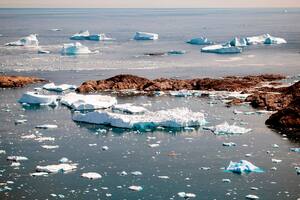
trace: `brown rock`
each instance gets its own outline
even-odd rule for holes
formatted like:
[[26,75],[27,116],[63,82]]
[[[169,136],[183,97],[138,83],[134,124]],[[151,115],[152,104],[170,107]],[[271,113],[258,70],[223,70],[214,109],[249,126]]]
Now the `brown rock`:
[[0,78],[0,88],[11,88],[22,87],[26,85],[34,83],[44,82],[47,80],[35,77],[17,76],[13,76],[1,75]]

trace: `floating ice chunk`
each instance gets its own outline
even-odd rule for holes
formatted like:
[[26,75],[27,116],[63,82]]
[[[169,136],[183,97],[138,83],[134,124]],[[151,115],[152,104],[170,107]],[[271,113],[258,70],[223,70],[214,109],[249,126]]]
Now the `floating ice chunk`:
[[15,124],[24,124],[28,121],[25,119],[21,119],[19,120],[15,120]]
[[37,35],[35,34],[30,34],[30,35],[19,39],[18,41],[6,43],[5,46],[38,46],[39,44],[37,37]]
[[186,53],[186,51],[182,50],[172,50],[167,52],[169,56],[170,55],[181,55]]
[[88,30],[84,31],[81,31],[75,34],[70,37],[71,40],[85,40],[88,36],[89,38],[90,34]]
[[59,161],[59,163],[67,163],[71,162],[68,158],[64,157],[62,157]]
[[275,148],[279,148],[279,145],[277,144],[273,144],[272,147]]
[[63,173],[72,171],[77,169],[77,164],[72,164],[60,163],[62,164],[59,164],[55,165],[57,164],[42,166],[36,166],[36,170],[37,172],[41,172],[54,173],[63,172]]
[[236,37],[228,43],[232,46],[239,47],[243,47],[247,46],[247,40],[244,38],[238,38]]
[[35,128],[40,129],[53,129],[58,128],[58,126],[53,124],[45,124],[41,125],[37,125]]
[[114,97],[102,95],[84,95],[73,93],[69,93],[62,97],[61,102],[62,104],[72,108],[72,109],[77,110],[92,110],[109,108],[117,103],[117,99]]
[[86,54],[97,53],[97,51],[93,52],[87,47],[78,42],[74,43],[64,44],[62,50],[62,54],[65,55],[73,55]]
[[159,38],[158,34],[154,33],[140,32],[136,32],[134,38],[134,40],[157,40]]
[[248,37],[246,37],[246,40],[248,45],[263,44],[268,37],[269,39],[270,35],[268,34],[263,34],[263,35]]
[[32,177],[39,176],[46,176],[49,174],[46,172],[33,172],[35,173],[30,173],[30,176],[34,176]]
[[153,144],[148,144],[148,146],[152,148],[159,147],[159,144],[155,143]]
[[61,31],[63,29],[54,28],[52,29],[48,29],[51,31],[58,32],[56,31]]
[[109,149],[108,146],[102,146],[102,150],[105,151],[107,151]]
[[297,175],[300,175],[300,168],[296,168],[296,171]]
[[290,151],[295,152],[296,152],[300,153],[300,148],[290,148]]
[[195,194],[191,193],[180,192],[176,194],[178,195],[178,196],[182,198],[188,199],[189,198],[194,198],[197,196]]
[[250,194],[246,196],[246,199],[251,199],[252,200],[259,199],[259,197],[255,195]]
[[169,176],[158,176],[158,178],[163,179],[169,179]]
[[193,94],[191,91],[187,90],[181,90],[177,91],[171,91],[169,92],[171,96],[180,97],[186,97],[194,95]]
[[82,177],[90,179],[99,179],[103,177],[98,173],[94,172],[89,172],[87,173],[82,173],[81,176]]
[[214,127],[212,127],[212,131],[217,135],[234,134],[241,134],[246,133],[251,131],[253,129],[249,129],[242,127],[236,126],[235,124],[231,125],[230,125],[226,122],[223,123],[218,125]]
[[120,174],[120,176],[124,176],[128,175],[126,171],[122,171]]
[[148,111],[146,108],[140,106],[136,106],[129,103],[124,103],[126,104],[117,104],[112,106],[112,110],[114,111],[118,111],[131,114],[140,114],[144,113]]
[[55,95],[43,95],[33,92],[27,92],[22,95],[23,96],[19,99],[19,103],[33,104],[38,105],[57,105],[57,96]]
[[91,35],[90,35],[86,37],[87,40],[98,41],[111,41],[116,39],[108,37],[107,38],[106,34],[102,33],[99,34]]
[[159,127],[166,127],[179,128],[191,126],[200,126],[205,125],[206,121],[203,113],[197,112],[193,112],[186,108],[175,108],[175,109],[156,111],[158,112],[148,112],[144,114],[138,115],[127,115],[116,113],[112,113],[105,111],[97,111],[86,113],[76,113],[72,116],[74,121],[90,123],[95,124],[100,124],[109,125],[114,127],[134,129],[142,130],[153,129]]
[[144,189],[140,186],[131,185],[133,186],[129,186],[128,189],[134,191],[140,191]]
[[142,172],[138,171],[135,171],[131,172],[131,174],[137,176],[141,176],[142,174]]
[[195,45],[209,45],[213,44],[213,42],[204,37],[200,37],[198,38],[194,38],[188,41],[187,42],[187,43]]
[[32,139],[36,138],[36,135],[32,134],[28,135],[25,135],[21,136],[21,139]]
[[226,143],[223,143],[223,146],[229,147],[236,146],[236,143],[230,142]]
[[76,89],[76,86],[75,85],[71,85],[67,84],[56,85],[53,83],[47,83],[49,84],[45,84],[43,87],[43,89],[45,89],[51,91],[62,92],[66,90],[72,89]]
[[222,179],[222,182],[227,183],[231,183],[231,180],[229,179]]
[[271,159],[273,163],[279,163],[283,161],[279,159]]
[[55,138],[51,137],[37,137],[39,138],[35,138],[35,141],[41,142],[48,141],[55,141]]
[[6,151],[4,150],[0,150],[0,154],[6,154]]
[[284,44],[288,42],[285,40],[285,39],[277,37],[270,36],[266,38],[264,42],[264,44]]
[[216,45],[212,45],[205,47],[204,47],[200,50],[203,52],[209,53],[226,54],[230,54],[241,53],[242,51],[242,49],[240,47],[232,46],[229,44],[218,44]]
[[18,167],[22,164],[19,162],[12,162],[10,166],[13,167]]
[[48,50],[44,50],[40,48],[38,50],[39,55],[40,54],[50,54],[50,51]]
[[16,162],[19,161],[23,161],[28,160],[28,158],[24,156],[8,156],[7,159],[8,161],[12,161]]
[[55,149],[60,147],[57,145],[42,145],[41,147],[45,149]]
[[226,171],[230,171],[231,172],[240,174],[242,173],[259,172],[263,172],[263,170],[249,162],[250,161],[242,160],[238,161],[240,162],[234,162],[230,161],[230,163],[228,167],[227,166]]

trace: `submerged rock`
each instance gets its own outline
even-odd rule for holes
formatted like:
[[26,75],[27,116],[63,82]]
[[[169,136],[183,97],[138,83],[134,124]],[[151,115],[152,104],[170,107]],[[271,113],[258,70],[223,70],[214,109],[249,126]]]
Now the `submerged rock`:
[[44,82],[47,80],[35,77],[20,76],[16,76],[0,75],[0,88],[11,88],[22,87],[29,84]]
[[158,40],[159,37],[158,34],[154,33],[142,32],[136,32],[134,38],[134,40]]
[[249,162],[250,161],[242,160],[238,161],[240,162],[234,162],[230,161],[230,163],[228,167],[227,166],[226,171],[230,171],[231,172],[240,174],[242,173],[259,172],[263,172],[263,170]]
[[29,34],[31,35],[21,38],[17,41],[6,43],[5,46],[38,46],[39,44],[39,42],[37,38],[37,34]]
[[203,52],[209,53],[226,54],[230,54],[241,53],[242,51],[242,49],[241,48],[236,46],[232,46],[229,44],[216,44],[218,45],[213,45],[205,47],[204,47],[200,50]]

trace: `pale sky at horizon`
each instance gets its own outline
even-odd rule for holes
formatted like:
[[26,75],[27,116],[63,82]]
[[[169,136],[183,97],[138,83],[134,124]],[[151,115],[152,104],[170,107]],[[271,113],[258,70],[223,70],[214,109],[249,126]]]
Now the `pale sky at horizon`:
[[248,8],[263,7],[267,7],[274,8],[272,7],[293,8],[300,7],[300,0],[0,0],[0,7],[13,8],[20,8],[24,7],[37,8],[41,7],[48,8]]

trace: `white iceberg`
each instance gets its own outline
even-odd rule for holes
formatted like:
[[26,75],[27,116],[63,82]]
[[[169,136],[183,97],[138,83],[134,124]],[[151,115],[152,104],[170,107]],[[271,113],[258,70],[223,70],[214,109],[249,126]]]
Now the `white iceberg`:
[[63,172],[63,173],[72,171],[77,169],[77,164],[72,164],[60,163],[62,164],[57,164],[42,166],[37,166],[36,169],[37,172],[41,172],[54,173]]
[[71,40],[85,40],[89,35],[90,37],[90,34],[88,30],[84,31],[81,31],[75,34],[70,37]]
[[250,45],[263,44],[268,37],[269,39],[270,35],[268,34],[263,34],[263,35],[248,37],[246,37],[247,44]]
[[203,113],[197,112],[193,112],[186,108],[176,108],[174,109],[164,110],[153,112],[148,112],[144,114],[138,115],[126,115],[118,113],[113,113],[105,111],[96,111],[83,114],[84,113],[75,113],[73,116],[73,120],[78,122],[82,122],[96,124],[100,124],[109,125],[115,127],[133,129],[143,130],[160,127],[179,128],[191,126],[200,126],[205,125],[206,121]]
[[214,43],[214,42],[211,41],[204,37],[200,37],[198,38],[194,38],[188,41],[187,42],[187,43],[195,45],[210,45]]
[[49,84],[45,84],[43,87],[43,89],[45,89],[51,91],[62,92],[66,90],[72,89],[76,89],[76,86],[75,85],[71,85],[67,84],[56,85],[53,83],[47,83]]
[[84,110],[90,110],[103,109],[108,108],[116,104],[117,104],[117,99],[114,97],[103,95],[85,95],[73,93],[68,93],[70,94],[67,94],[61,98],[61,103],[75,110],[81,111]]
[[33,104],[40,105],[57,105],[57,96],[55,95],[42,95],[35,92],[26,92],[26,93],[22,95],[23,96],[19,99],[19,103]]
[[12,161],[16,162],[19,161],[23,161],[28,160],[28,158],[24,156],[8,156],[7,159],[8,161]]
[[38,46],[39,44],[39,42],[37,38],[37,34],[29,34],[31,35],[21,38],[17,41],[6,43],[5,46]]
[[107,146],[102,146],[102,148],[100,148],[104,151],[106,151],[110,148]]
[[225,143],[224,141],[223,146],[230,147],[236,146],[236,143],[231,142]]
[[239,47],[243,47],[247,46],[247,40],[244,38],[238,38],[236,37],[228,43],[232,46]]
[[140,32],[136,32],[134,38],[134,40],[158,40],[159,37],[158,34],[154,33]]
[[42,145],[41,147],[45,149],[51,149],[49,150],[59,148],[59,146],[57,145]]
[[147,145],[151,148],[159,147],[159,144],[155,143],[153,144],[149,144]]
[[195,194],[191,193],[180,192],[176,194],[178,195],[178,196],[182,198],[189,199],[190,198],[194,198],[197,196]]
[[114,111],[126,113],[131,114],[142,114],[148,111],[146,108],[139,106],[132,105],[131,103],[126,103],[124,104],[117,104],[112,106],[112,110]]
[[103,177],[98,173],[94,172],[89,172],[87,173],[82,173],[81,176],[82,177],[90,179],[99,179]]
[[226,171],[230,171],[231,172],[240,174],[242,173],[259,172],[263,172],[263,170],[249,162],[250,161],[242,160],[238,161],[240,162],[234,162],[230,161],[230,163],[228,167],[227,166]]
[[264,44],[271,44],[269,45],[274,44],[284,44],[288,42],[285,40],[285,39],[277,37],[270,36],[266,38],[264,42]]
[[99,34],[91,35],[90,35],[86,37],[87,40],[96,41],[111,41],[116,39],[108,37],[107,38],[106,34],[102,33]]
[[49,174],[45,172],[33,172],[35,173],[30,173],[30,176],[36,177],[34,176],[46,176]]
[[230,125],[226,122],[223,123],[215,126],[216,127],[208,128],[214,132],[214,134],[218,135],[233,134],[241,134],[246,133],[251,131],[253,129],[249,129],[242,127],[236,126],[235,124],[231,125]]
[[204,47],[200,50],[203,52],[209,53],[226,54],[231,54],[240,53],[242,52],[242,48],[234,46],[232,46],[229,44],[218,44],[216,45],[212,45]]
[[128,189],[134,191],[140,191],[144,189],[140,186],[131,185],[133,186],[129,186]]
[[246,200],[247,199],[255,200],[260,198],[259,197],[255,195],[250,194],[246,196]]
[[93,52],[87,47],[78,42],[74,43],[64,44],[62,50],[62,54],[65,55],[73,55],[88,54],[95,53],[98,51]]
[[142,174],[142,172],[138,171],[135,171],[131,172],[132,175],[137,176],[141,176]]

